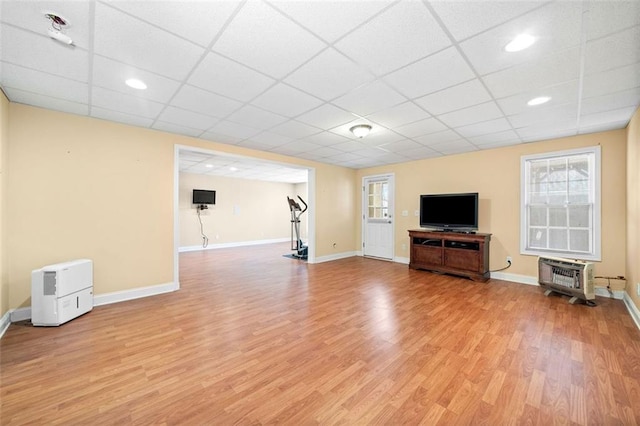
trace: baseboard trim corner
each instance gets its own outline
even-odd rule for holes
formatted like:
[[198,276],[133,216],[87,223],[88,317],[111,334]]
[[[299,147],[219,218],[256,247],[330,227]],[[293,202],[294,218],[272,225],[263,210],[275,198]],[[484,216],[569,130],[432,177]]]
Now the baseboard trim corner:
[[11,323],[11,310],[5,313],[0,320],[0,339],[1,339]]
[[179,286],[173,282],[169,282],[164,284],[142,287],[133,289],[114,292],[97,295],[94,296],[94,306],[99,306],[127,301],[147,297],[158,295],[171,292],[178,290]]
[[624,303],[628,309],[629,313],[636,325],[640,331],[640,311],[631,298],[628,293],[624,292],[623,299]]
[[619,290],[609,290],[605,287],[595,287],[595,295],[597,296],[611,298],[619,300],[623,300],[626,293],[626,292]]
[[268,244],[279,243],[290,241],[290,238],[279,238],[277,239],[272,239],[256,240],[236,242],[214,244],[210,244],[205,248],[200,245],[196,246],[184,246],[177,249],[179,253],[186,252],[218,249],[248,246]]
[[356,252],[353,251],[338,253],[335,254],[317,257],[316,257],[308,262],[314,264],[327,262],[351,257],[356,256]]

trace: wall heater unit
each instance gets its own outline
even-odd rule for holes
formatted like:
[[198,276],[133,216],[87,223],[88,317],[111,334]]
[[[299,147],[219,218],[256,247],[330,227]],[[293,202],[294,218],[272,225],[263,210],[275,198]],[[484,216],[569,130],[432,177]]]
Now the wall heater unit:
[[93,306],[93,268],[92,261],[87,259],[79,259],[63,263],[46,266],[32,272],[31,291],[31,318],[33,326],[58,326],[68,321],[92,310]]
[[594,281],[593,264],[589,262],[583,262],[560,258],[548,257],[538,257],[538,267],[539,273],[538,280],[540,285],[546,288],[545,295],[555,292],[571,296],[569,303],[574,303],[579,299],[586,301],[595,299],[595,290]]

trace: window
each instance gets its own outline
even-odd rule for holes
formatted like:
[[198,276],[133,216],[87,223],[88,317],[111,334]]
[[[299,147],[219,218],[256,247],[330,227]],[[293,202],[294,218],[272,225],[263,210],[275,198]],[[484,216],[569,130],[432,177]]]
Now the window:
[[388,188],[388,180],[376,181],[368,183],[368,219],[385,219],[389,217]]
[[521,254],[556,256],[590,260],[601,260],[600,247],[600,146],[581,149],[527,156],[521,158]]

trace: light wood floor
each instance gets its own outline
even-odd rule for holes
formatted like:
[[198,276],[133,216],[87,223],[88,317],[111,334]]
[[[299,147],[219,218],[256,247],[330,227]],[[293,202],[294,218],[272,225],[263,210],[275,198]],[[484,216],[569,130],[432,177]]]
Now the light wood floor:
[[484,284],[453,277],[411,270],[405,265],[359,258],[314,265],[282,257],[288,248],[287,244],[180,254],[181,291],[98,308],[58,328],[31,327],[28,323],[12,324],[1,341],[1,424],[62,424],[69,425],[136,424],[226,425],[235,424],[490,424],[640,424],[640,334],[620,300],[598,298],[598,306],[569,305],[566,297],[545,297],[540,288],[494,280]]

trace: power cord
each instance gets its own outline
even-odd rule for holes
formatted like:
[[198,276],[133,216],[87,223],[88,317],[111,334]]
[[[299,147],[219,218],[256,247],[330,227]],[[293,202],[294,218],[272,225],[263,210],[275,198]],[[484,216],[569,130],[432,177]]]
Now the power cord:
[[203,224],[200,213],[202,209],[202,206],[198,206],[197,211],[197,215],[199,220],[200,226],[200,230],[203,241],[203,248],[207,248],[209,240],[205,233],[204,232]]
[[508,264],[507,266],[499,269],[493,270],[488,271],[490,272],[497,272],[505,270],[511,267],[512,263],[509,259],[507,262]]

